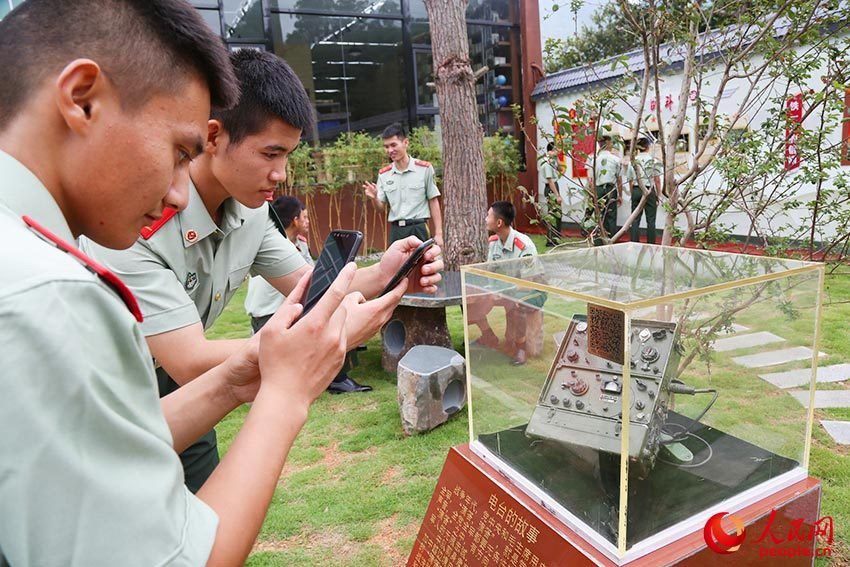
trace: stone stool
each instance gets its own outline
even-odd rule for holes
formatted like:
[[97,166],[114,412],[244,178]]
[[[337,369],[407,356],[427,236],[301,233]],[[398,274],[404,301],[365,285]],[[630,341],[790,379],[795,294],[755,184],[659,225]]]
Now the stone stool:
[[406,435],[429,431],[446,422],[450,416],[458,412],[465,406],[466,398],[465,359],[454,350],[437,346],[419,345],[412,347],[399,362],[397,370],[398,382],[398,399],[403,430]]

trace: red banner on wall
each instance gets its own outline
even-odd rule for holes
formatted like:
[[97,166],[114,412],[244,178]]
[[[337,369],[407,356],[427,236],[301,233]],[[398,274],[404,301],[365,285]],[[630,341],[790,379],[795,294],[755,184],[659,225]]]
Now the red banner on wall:
[[587,163],[590,157],[594,154],[596,145],[595,130],[595,122],[591,120],[585,128],[573,124],[572,174],[574,178],[586,178],[588,175]]
[[800,130],[803,116],[802,93],[800,93],[787,99],[786,104],[786,115],[787,119],[785,145],[785,170],[789,171],[800,167],[801,161],[798,145],[798,138]]

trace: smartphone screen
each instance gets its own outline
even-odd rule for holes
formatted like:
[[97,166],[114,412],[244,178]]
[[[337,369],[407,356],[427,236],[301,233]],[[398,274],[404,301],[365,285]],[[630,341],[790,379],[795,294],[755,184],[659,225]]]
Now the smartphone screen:
[[347,263],[354,260],[359,249],[363,234],[357,231],[341,230],[336,230],[331,232],[326,240],[320,256],[315,265],[305,299],[303,302],[304,308],[302,315],[307,313],[318,301],[327,290],[343,268]]

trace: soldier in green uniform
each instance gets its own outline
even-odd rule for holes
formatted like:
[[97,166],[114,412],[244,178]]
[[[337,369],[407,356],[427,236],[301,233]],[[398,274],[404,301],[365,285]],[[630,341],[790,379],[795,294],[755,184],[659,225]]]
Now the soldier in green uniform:
[[[310,225],[309,216],[305,205],[294,196],[281,196],[270,205],[274,209],[284,228],[286,236],[293,244],[310,267],[314,264],[307,241]],[[255,276],[250,279],[244,306],[251,318],[253,332],[258,332],[274,314],[282,304],[285,297],[261,276]],[[347,354],[343,368],[328,387],[328,392],[334,394],[371,391],[373,387],[363,384],[359,384],[346,373],[357,364],[356,349]]]
[[[512,226],[516,215],[514,205],[508,201],[498,201],[491,204],[484,222],[488,231],[493,233],[489,240],[487,261],[495,261],[537,256],[537,251],[533,242],[528,236],[517,231]],[[493,348],[498,347],[499,341],[487,319],[487,315],[494,306],[501,305],[506,308],[506,320],[519,329],[525,329],[528,310],[523,304],[524,297],[506,295],[494,300],[492,296],[488,296],[482,300],[470,302],[468,319],[471,325],[477,325],[481,331],[481,336],[473,345]],[[518,339],[513,361],[514,365],[524,365],[528,359],[525,346],[525,332],[517,333]]]
[[[633,164],[627,165],[625,178],[631,193],[631,209],[633,213],[639,206],[644,192],[648,195],[642,212],[646,215],[647,229],[647,243],[656,244],[656,224],[657,204],[661,197],[661,176],[663,172],[662,164],[649,153],[651,143],[648,138],[641,138],[636,143],[639,153],[635,156]],[[634,242],[639,242],[639,230],[642,214],[638,214],[630,226],[630,239]]]
[[559,175],[557,158],[558,154],[554,143],[550,142],[547,145],[547,154],[541,164],[540,175],[544,182],[544,200],[545,208],[544,223],[546,230],[546,247],[557,246],[561,242],[562,210],[562,200],[558,184]]
[[[240,565],[250,552],[295,437],[306,420],[310,404],[322,392],[343,361],[347,314],[359,298],[346,295],[355,267],[348,268],[312,312],[295,323],[308,278],[302,278],[290,301],[259,335],[187,387],[159,400],[150,352],[136,322],[143,319],[133,294],[109,271],[89,259],[73,244],[81,235],[114,249],[131,246],[140,228],[161,216],[164,208],[186,206],[190,160],[202,152],[211,103],[229,107],[239,94],[225,46],[187,1],[172,0],[26,0],[0,21],[0,298],[1,417],[4,434],[0,449],[0,565],[62,566]],[[186,489],[177,453],[243,402],[254,402],[224,461],[196,497]]]
[[427,223],[429,218],[433,220],[434,238],[438,246],[443,246],[443,236],[442,217],[439,201],[440,193],[436,186],[434,169],[430,162],[415,159],[407,154],[409,142],[401,125],[393,124],[385,129],[382,135],[384,148],[392,163],[379,171],[377,184],[367,182],[363,186],[365,193],[374,203],[379,210],[383,212],[385,205],[389,208],[388,219],[390,224],[389,243],[411,236],[415,236],[424,242],[428,237]]
[[[284,177],[288,156],[298,145],[302,131],[310,129],[313,112],[309,97],[292,69],[274,54],[243,49],[230,56],[242,89],[239,101],[232,109],[213,108],[203,153],[190,163],[189,199],[184,211],[167,210],[159,220],[142,230],[141,237],[129,250],[116,251],[85,241],[81,246],[122,278],[138,297],[145,320],[140,326],[158,366],[157,373],[161,396],[169,394],[244,347],[245,340],[208,340],[203,333],[212,326],[248,274],[260,275],[287,297],[310,267],[292,243],[282,235],[269,217],[268,200]],[[357,271],[353,287],[369,298],[377,295],[420,242],[414,237],[393,244],[378,264]],[[359,345],[379,330],[402,296],[396,293],[349,308],[348,343]],[[197,492],[219,463],[215,431],[210,430],[194,445],[181,454],[187,486]],[[433,292],[442,266],[438,246],[429,250],[417,281]]]
[[[612,153],[613,141],[611,135],[601,135],[598,140],[598,150],[593,159],[593,166],[589,171],[590,175],[588,181],[591,187],[595,188],[597,203],[600,213],[602,227],[606,236],[610,238],[616,233],[617,209],[618,205],[622,203],[622,194],[621,163],[619,157]],[[600,245],[604,242],[596,230],[597,234],[594,238],[594,245]]]

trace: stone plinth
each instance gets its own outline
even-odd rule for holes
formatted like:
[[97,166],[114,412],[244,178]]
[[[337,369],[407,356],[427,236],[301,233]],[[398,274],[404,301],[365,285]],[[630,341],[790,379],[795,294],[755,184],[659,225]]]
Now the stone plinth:
[[461,355],[451,349],[434,346],[420,345],[412,348],[398,363],[398,398],[403,430],[408,435],[429,431],[444,423],[466,405],[466,392],[465,360]]

